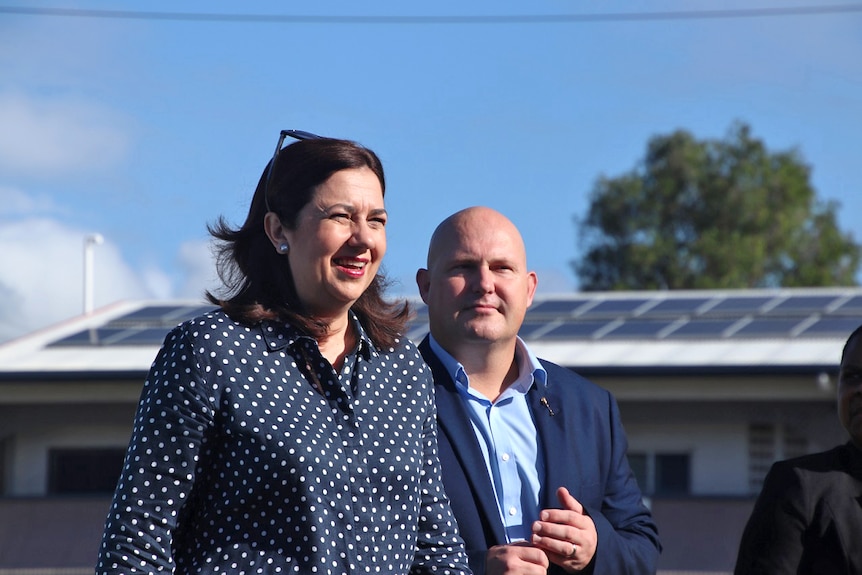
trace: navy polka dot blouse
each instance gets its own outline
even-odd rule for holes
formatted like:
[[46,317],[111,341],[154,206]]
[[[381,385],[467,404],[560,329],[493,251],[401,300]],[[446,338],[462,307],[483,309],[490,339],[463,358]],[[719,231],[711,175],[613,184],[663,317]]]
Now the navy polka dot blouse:
[[361,573],[469,573],[461,539],[440,479],[431,375],[414,346],[405,339],[394,349],[376,349],[353,318],[362,338],[338,374],[320,353],[315,340],[289,326],[268,322],[249,327],[235,322],[218,310],[182,324],[169,333],[150,370],[143,389],[124,466],[107,520],[95,572],[103,574],[173,572],[182,574]]

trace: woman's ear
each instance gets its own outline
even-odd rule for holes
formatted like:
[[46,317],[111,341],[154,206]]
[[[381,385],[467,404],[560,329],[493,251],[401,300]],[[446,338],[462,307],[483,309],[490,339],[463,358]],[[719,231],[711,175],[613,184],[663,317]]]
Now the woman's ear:
[[270,240],[272,244],[279,253],[283,253],[287,250],[282,247],[288,245],[288,242],[284,226],[281,222],[279,216],[273,212],[266,212],[264,219],[264,229],[267,236]]

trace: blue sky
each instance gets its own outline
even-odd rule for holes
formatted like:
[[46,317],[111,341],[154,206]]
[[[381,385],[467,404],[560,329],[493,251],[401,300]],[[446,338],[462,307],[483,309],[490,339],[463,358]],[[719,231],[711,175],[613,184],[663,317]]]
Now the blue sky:
[[[539,273],[540,292],[565,292],[578,288],[569,262],[579,255],[574,218],[583,216],[596,178],[618,176],[638,165],[650,137],[683,128],[700,138],[722,138],[734,121],[747,122],[772,151],[796,148],[813,169],[812,181],[821,199],[840,202],[840,224],[859,239],[862,113],[862,2],[845,2],[846,9],[807,14],[748,17],[582,18],[589,15],[697,12],[827,6],[813,1],[558,1],[461,3],[323,2],[299,6],[281,2],[173,2],[0,0],[0,341],[82,313],[82,242],[88,233],[102,233],[106,242],[95,249],[95,303],[98,308],[122,299],[199,298],[205,288],[216,287],[205,226],[220,215],[237,224],[244,218],[253,189],[283,127],[357,140],[378,152],[387,170],[388,250],[384,264],[396,284],[393,294],[415,295],[414,272],[423,264],[428,238],[440,219],[468,205],[487,204],[507,214],[524,232],[530,266]],[[105,17],[109,12],[274,15],[280,19],[199,20],[152,17]],[[58,9],[92,11],[89,16],[59,15]],[[285,16],[315,16],[309,21],[291,20]],[[562,15],[560,21],[532,17]]]

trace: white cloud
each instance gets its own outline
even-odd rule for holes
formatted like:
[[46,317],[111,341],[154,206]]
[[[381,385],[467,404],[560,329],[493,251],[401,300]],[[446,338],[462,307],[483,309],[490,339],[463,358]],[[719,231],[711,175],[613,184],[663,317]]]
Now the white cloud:
[[126,122],[117,114],[100,105],[74,97],[31,97],[19,91],[0,92],[0,157],[0,170],[8,174],[48,177],[99,172],[117,165],[125,158],[129,145],[128,137],[122,127]]
[[155,299],[171,299],[173,292],[173,283],[170,277],[166,272],[154,265],[148,265],[141,272],[141,276],[143,284],[147,292],[152,294]]
[[61,210],[51,198],[46,196],[37,196],[29,195],[17,189],[0,184],[0,216],[18,216],[34,214],[59,213]]
[[202,298],[205,290],[218,290],[221,284],[216,271],[214,255],[212,249],[212,243],[207,240],[200,240],[183,243],[180,248],[178,258],[180,267],[182,272],[183,282],[178,289],[178,297],[194,299]]
[[[21,335],[83,313],[83,253],[84,239],[88,232],[72,228],[47,218],[28,218],[17,221],[7,221],[0,225],[0,322],[0,341]],[[119,250],[108,237],[104,243],[94,247],[94,303],[96,308],[124,299],[150,298],[154,296],[138,273],[123,260]]]

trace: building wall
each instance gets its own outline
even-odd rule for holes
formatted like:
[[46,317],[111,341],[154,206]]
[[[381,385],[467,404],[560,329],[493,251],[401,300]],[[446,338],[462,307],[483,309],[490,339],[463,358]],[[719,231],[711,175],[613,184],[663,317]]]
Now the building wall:
[[[110,504],[110,497],[72,498],[0,498],[0,574],[10,573],[16,568],[25,570],[16,573],[34,575],[30,570],[51,568],[79,569],[81,574],[92,572],[104,524]],[[740,537],[753,503],[751,498],[660,498],[652,501],[652,509],[664,549],[659,560],[660,573],[731,573],[735,559]]]
[[754,503],[753,498],[661,498],[653,501],[652,510],[663,546],[663,550],[659,560],[659,569],[669,572],[704,573],[724,573],[731,575],[735,562],[741,535]]
[[[691,496],[716,496],[745,497],[757,494],[762,476],[774,460],[827,449],[846,441],[847,434],[838,421],[834,402],[831,398],[814,401],[743,402],[732,401],[620,401],[620,411],[629,441],[629,452],[686,453],[690,455]],[[771,427],[771,450],[757,461],[752,449],[752,425]],[[792,442],[793,438],[802,439],[801,447]]]
[[0,498],[0,574],[13,573],[32,575],[35,569],[64,569],[59,575],[70,575],[66,570],[80,569],[80,573],[93,573],[102,534],[110,505],[110,497],[54,498]]
[[748,495],[747,452],[747,427],[743,424],[705,424],[676,423],[666,420],[662,423],[626,425],[630,452],[683,453],[690,455],[691,494],[696,496],[711,495]]
[[[721,379],[708,383],[713,396],[668,398],[659,388],[658,397],[649,397],[640,384],[620,386],[616,392],[631,451],[684,452],[690,455],[691,492],[680,496],[655,495],[649,498],[664,547],[659,565],[663,571],[730,573],[740,536],[757,492],[751,480],[751,424],[773,426],[779,439],[784,432],[803,435],[808,452],[822,450],[844,441],[847,436],[835,417],[834,390],[819,391],[802,381],[791,384],[774,398],[752,397],[744,400],[724,397]],[[0,441],[5,448],[6,476],[4,497],[0,497],[0,571],[5,568],[86,567],[93,561],[111,494],[94,497],[45,497],[48,478],[48,454],[53,447],[126,447],[142,381],[117,382],[123,392],[70,394],[54,398],[43,389],[11,397],[0,385]],[[780,454],[782,443],[776,439],[775,456]],[[800,390],[812,397],[798,397]],[[692,387],[699,383],[689,380],[687,386]],[[673,381],[673,388],[685,387]],[[754,386],[762,390],[763,381]]]
[[128,444],[134,413],[134,404],[110,404],[32,405],[0,405],[0,438],[5,438],[6,453],[5,491],[2,495],[13,497],[36,497],[46,495],[48,487],[48,470],[49,450],[59,448],[82,448],[123,447]]

